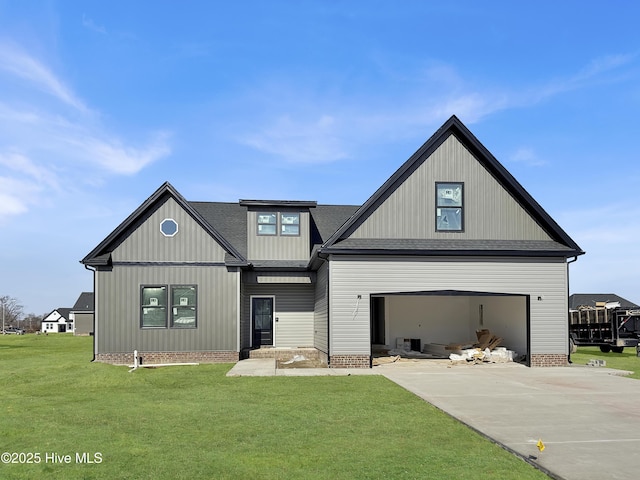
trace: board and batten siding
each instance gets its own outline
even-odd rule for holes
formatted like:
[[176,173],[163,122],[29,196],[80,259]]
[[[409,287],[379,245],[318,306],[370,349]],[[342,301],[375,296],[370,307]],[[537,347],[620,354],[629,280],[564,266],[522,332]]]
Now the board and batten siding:
[[84,312],[74,312],[74,334],[79,336],[84,335],[89,335],[93,330],[93,322],[94,316],[93,312],[88,313]]
[[[250,209],[247,213],[247,246],[248,258],[252,260],[309,260],[311,242],[310,235],[310,215],[308,211],[293,210],[274,207],[266,207],[263,209],[254,211]],[[257,235],[257,213],[300,213],[300,235],[296,236],[279,235]]]
[[314,326],[314,347],[320,351],[328,354],[328,314],[329,300],[328,292],[329,288],[328,281],[328,276],[329,268],[326,262],[318,269],[317,274],[315,288]]
[[[224,262],[225,250],[173,199],[169,198],[129,235],[112,253],[113,262]],[[178,233],[172,237],[165,237],[160,230],[160,225],[163,220],[169,218],[175,220],[178,225]]]
[[[428,158],[352,233],[350,238],[460,239],[527,240],[551,240],[549,236],[478,161],[455,136],[451,136]],[[464,232],[435,232],[436,205],[435,182],[464,182],[463,197]]]
[[278,318],[277,323],[274,318],[274,347],[312,347],[314,342],[313,334],[314,322],[314,286],[310,284],[280,284],[270,283],[268,284],[245,284],[243,288],[243,304],[242,323],[249,326],[251,332],[251,297],[261,296],[268,297],[275,296],[274,317]]
[[[229,271],[226,267],[198,266],[116,266],[110,271],[96,271],[96,295],[101,301],[97,302],[96,353],[127,353],[135,350],[148,352],[205,351],[238,351],[237,326],[238,319],[237,304],[239,271]],[[197,329],[178,328],[141,328],[141,289],[142,285],[197,285]]]
[[440,258],[356,256],[342,256],[332,255],[330,259],[329,281],[330,285],[329,305],[331,322],[330,355],[370,355],[370,312],[369,295],[398,292],[452,290],[530,295],[530,354],[566,354],[568,333],[567,320],[567,263],[561,258],[538,259],[518,258],[466,258],[444,257]]

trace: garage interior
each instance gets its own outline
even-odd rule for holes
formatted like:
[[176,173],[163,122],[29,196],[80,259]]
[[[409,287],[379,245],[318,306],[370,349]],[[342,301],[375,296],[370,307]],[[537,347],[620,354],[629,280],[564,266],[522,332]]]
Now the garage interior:
[[526,295],[446,290],[447,291],[430,291],[371,294],[371,334],[372,352],[376,353],[393,351],[403,339],[411,339],[411,350],[423,351],[425,344],[432,344],[449,346],[455,344],[469,345],[477,342],[477,330],[488,330],[494,335],[502,339],[499,346],[515,352],[514,358],[521,359],[528,365],[530,357],[530,322],[529,307],[530,297]]

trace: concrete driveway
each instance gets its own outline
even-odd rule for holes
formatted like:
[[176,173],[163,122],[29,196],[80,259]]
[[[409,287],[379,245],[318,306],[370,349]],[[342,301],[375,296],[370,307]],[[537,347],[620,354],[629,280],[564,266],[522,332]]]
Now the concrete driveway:
[[[640,381],[622,377],[618,371],[599,367],[574,366],[561,368],[528,368],[517,364],[449,366],[432,362],[409,362],[378,366],[373,369],[488,437],[539,466],[553,477],[570,480],[635,479],[640,478]],[[541,453],[535,445],[541,439],[546,448]]]

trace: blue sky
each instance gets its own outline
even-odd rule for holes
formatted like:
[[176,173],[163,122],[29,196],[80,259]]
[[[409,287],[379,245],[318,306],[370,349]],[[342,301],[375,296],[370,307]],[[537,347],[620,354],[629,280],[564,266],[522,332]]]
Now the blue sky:
[[92,274],[78,262],[167,179],[190,201],[236,201],[241,198],[300,199],[330,203],[361,204],[451,115],[456,114],[587,253],[571,266],[571,293],[615,293],[640,303],[640,146],[640,65],[639,6],[636,2],[534,1],[264,1],[0,1],[0,294],[19,298],[27,313],[41,314],[73,304],[80,292],[92,290]]

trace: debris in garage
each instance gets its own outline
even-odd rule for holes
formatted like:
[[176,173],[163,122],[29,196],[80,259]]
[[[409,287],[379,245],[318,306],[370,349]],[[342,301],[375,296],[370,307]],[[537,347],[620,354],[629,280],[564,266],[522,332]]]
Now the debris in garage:
[[421,353],[433,355],[437,358],[448,358],[450,354],[454,353],[457,354],[461,354],[463,349],[472,347],[471,343],[466,344],[454,343],[448,345],[435,343],[425,343]]
[[503,339],[493,334],[487,329],[483,329],[476,331],[477,341],[462,342],[445,344],[435,343],[425,343],[422,350],[423,353],[432,355],[437,358],[450,358],[450,355],[461,355],[466,351],[473,349],[478,349],[482,352],[486,349],[492,351],[501,344]]
[[514,351],[508,350],[504,347],[499,347],[491,351],[489,348],[482,349],[478,348],[464,349],[461,354],[450,354],[449,359],[456,363],[504,363],[513,362],[516,355]]
[[483,350],[487,348],[492,351],[496,347],[502,342],[502,338],[498,337],[494,335],[487,329],[477,330],[476,332],[478,343],[473,346]]
[[373,364],[394,363],[401,360],[422,359],[445,359],[450,360],[454,363],[505,363],[515,361],[517,356],[515,352],[500,345],[504,339],[494,334],[488,329],[476,330],[477,341],[459,342],[453,342],[448,344],[438,343],[423,343],[421,352],[417,350],[420,346],[421,340],[400,337],[396,338],[396,348],[383,351],[384,355],[378,355]]

